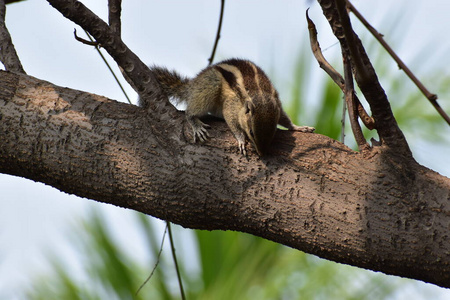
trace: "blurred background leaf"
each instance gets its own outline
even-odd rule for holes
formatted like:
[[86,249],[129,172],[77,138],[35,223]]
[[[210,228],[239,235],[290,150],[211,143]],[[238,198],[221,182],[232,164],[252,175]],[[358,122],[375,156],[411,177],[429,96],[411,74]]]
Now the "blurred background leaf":
[[[196,230],[194,236],[197,251],[179,256],[187,299],[359,299],[390,299],[399,289],[408,287],[418,294],[413,285],[414,281],[385,275],[335,263],[250,235],[236,232],[204,231]],[[140,257],[133,255],[133,245],[122,245],[106,228],[107,221],[101,213],[92,211],[83,222],[83,226],[74,230],[78,238],[72,240],[80,252],[79,264],[85,273],[84,280],[77,279],[72,270],[65,267],[66,263],[59,261],[55,256],[49,257],[53,270],[47,275],[37,277],[33,286],[26,292],[25,299],[84,299],[180,299],[172,264],[168,263],[170,256],[168,248],[163,252],[163,257],[154,275],[136,296],[137,290],[154,267],[143,262]],[[160,242],[155,240],[155,221],[150,217],[135,212],[136,228],[146,233],[141,236],[147,244],[150,252],[156,257]],[[198,272],[186,272],[186,265],[193,255],[200,261]],[[175,236],[178,254],[182,248],[180,235],[187,230],[175,226]],[[425,297],[432,296],[426,291],[419,294]],[[129,251],[120,250],[125,248]]]

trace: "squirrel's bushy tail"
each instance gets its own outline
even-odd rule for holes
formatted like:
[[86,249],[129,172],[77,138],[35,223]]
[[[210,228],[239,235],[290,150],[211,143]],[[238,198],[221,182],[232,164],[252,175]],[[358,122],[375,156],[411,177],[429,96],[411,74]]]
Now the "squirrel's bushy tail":
[[176,72],[163,67],[157,67],[155,66],[150,68],[153,73],[160,84],[165,94],[169,97],[173,98],[177,103],[181,102],[185,102],[187,99],[187,94],[188,90],[187,86],[189,82],[189,78],[183,76]]

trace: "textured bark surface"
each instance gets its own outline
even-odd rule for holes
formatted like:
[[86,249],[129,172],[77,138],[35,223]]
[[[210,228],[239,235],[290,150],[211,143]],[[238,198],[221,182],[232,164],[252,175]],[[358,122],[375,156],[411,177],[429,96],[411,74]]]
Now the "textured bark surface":
[[321,135],[278,131],[269,157],[261,159],[252,153],[247,159],[238,153],[237,144],[224,123],[219,121],[210,121],[212,139],[203,145],[190,143],[189,130],[184,123],[183,113],[175,113],[170,125],[151,119],[143,109],[90,94],[61,87],[24,75],[0,72],[0,172],[20,176],[51,185],[65,192],[135,210],[191,228],[233,230],[251,233],[334,261],[434,283],[446,287],[450,287],[450,180],[418,164],[411,157],[398,155],[389,148],[377,147],[366,157],[350,150],[345,145]]

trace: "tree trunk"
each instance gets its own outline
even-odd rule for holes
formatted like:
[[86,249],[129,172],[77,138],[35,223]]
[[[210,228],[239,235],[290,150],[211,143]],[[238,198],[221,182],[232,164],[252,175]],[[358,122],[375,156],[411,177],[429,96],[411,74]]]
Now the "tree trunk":
[[165,124],[150,117],[144,109],[83,92],[59,87],[33,77],[0,71],[0,172],[20,176],[51,185],[65,192],[135,210],[191,228],[205,229],[235,230],[250,233],[334,261],[429,282],[450,288],[450,180],[418,164],[410,156],[401,156],[386,146],[374,147],[366,156],[353,151],[337,141],[318,134],[278,131],[269,155],[263,159],[252,153],[247,158],[239,154],[236,141],[223,122],[210,119],[212,139],[203,144],[192,144],[182,112],[166,111],[173,118]]

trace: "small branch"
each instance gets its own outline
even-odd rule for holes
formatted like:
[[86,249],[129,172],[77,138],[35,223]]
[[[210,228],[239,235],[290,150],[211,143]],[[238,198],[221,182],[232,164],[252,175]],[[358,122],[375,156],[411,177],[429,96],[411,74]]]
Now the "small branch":
[[215,53],[217,48],[218,42],[220,38],[220,34],[222,25],[223,19],[224,10],[225,0],[221,0],[221,9],[220,14],[218,27],[215,42],[212,50],[211,57],[208,59],[209,63],[208,65],[211,65],[214,59]]
[[311,19],[310,19],[308,14],[309,8],[306,11],[306,18],[307,20],[310,39],[310,43],[312,51],[321,68],[325,71],[340,88],[344,90],[345,83],[343,78],[329,63],[324,57],[319,44],[317,37],[317,30],[315,25]]
[[4,65],[6,70],[19,73],[26,74],[25,70],[24,70],[11,39],[11,37],[5,23],[6,7],[4,0],[0,0],[0,60]]
[[[339,87],[345,94],[345,83],[344,79],[333,67],[326,59],[323,55],[317,37],[317,31],[314,23],[309,17],[307,9],[306,14],[306,18],[308,23],[308,27],[310,39],[310,43],[312,51],[321,68],[326,72]],[[358,114],[365,125],[369,130],[375,129],[375,122],[373,118],[366,112],[360,101],[356,95],[354,95],[357,107]]]
[[360,126],[358,122],[358,111],[356,103],[355,96],[353,80],[352,71],[352,67],[349,55],[344,51],[342,51],[343,55],[344,70],[345,82],[345,91],[344,93],[345,97],[345,101],[348,107],[349,119],[354,136],[360,151],[367,150],[368,146],[363,134]]
[[351,3],[347,0],[347,6],[349,9],[361,22],[372,34],[380,43],[397,63],[400,69],[402,69],[405,73],[414,83],[430,102],[450,126],[450,118],[448,114],[443,110],[437,102],[438,96],[428,91],[426,87],[422,83],[412,72],[394,51],[387,43],[384,39],[382,35],[372,26],[368,22]]
[[357,106],[358,114],[365,126],[370,130],[372,130],[376,128],[376,126],[374,118],[369,115],[361,103],[356,94],[354,94],[355,102],[356,100]]
[[108,5],[109,21],[109,25],[113,32],[114,32],[119,36],[121,36],[121,0],[108,0]]
[[170,243],[172,255],[175,266],[177,276],[178,284],[180,289],[181,299],[184,300],[186,299],[182,282],[180,270],[178,264],[177,258],[176,256],[174,244],[172,231],[171,229],[171,225],[169,221],[167,221],[167,226]]
[[[101,46],[100,43],[97,42],[91,39],[89,35],[88,36],[90,39],[90,41],[87,40],[82,38],[77,35],[76,29],[74,29],[74,38],[78,41],[86,45],[93,46],[97,48],[99,48]],[[88,34],[87,30],[86,33],[87,34]]]
[[340,141],[345,144],[345,127],[346,111],[347,109],[346,105],[346,101],[344,100],[342,105],[342,109],[341,126],[341,136]]
[[[98,53],[110,72],[114,78],[119,87],[126,98],[129,104],[133,104],[132,103],[122,84],[121,83],[110,65],[103,54],[99,48],[100,45],[93,40],[93,39],[87,31],[85,31],[86,34],[90,40],[93,44],[97,44],[96,48],[97,52]],[[80,38],[78,38],[86,42],[90,42]],[[75,33],[76,35],[76,30]]]
[[165,239],[167,230],[168,230],[169,222],[167,222],[166,225],[166,227],[163,234],[161,243],[159,249],[159,251],[157,255],[156,262],[150,274],[141,285],[136,292],[135,295],[136,296],[152,277],[159,264],[162,252]]

